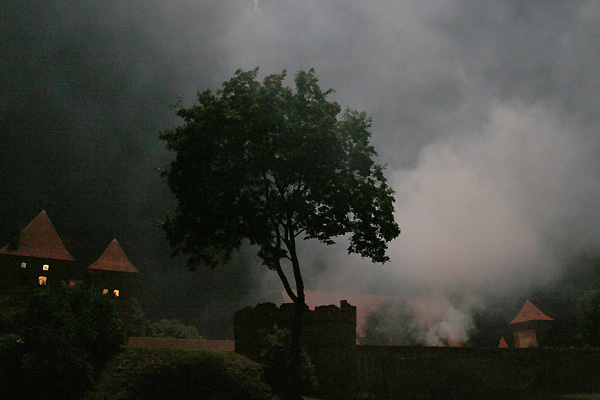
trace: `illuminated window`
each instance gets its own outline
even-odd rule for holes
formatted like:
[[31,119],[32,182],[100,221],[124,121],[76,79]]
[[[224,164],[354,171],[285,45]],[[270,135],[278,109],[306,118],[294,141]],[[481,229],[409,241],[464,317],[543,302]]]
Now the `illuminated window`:
[[120,294],[119,290],[115,289],[113,292],[113,294],[117,297],[119,297],[119,292]]
[[25,269],[27,265],[26,262],[22,262],[21,264],[21,268]]
[[39,285],[45,286],[46,284],[47,286],[47,277],[45,276],[39,276],[38,279]]
[[43,271],[48,271],[49,269],[49,265],[45,264],[44,266],[43,264]]
[[108,293],[108,289],[103,289],[102,292],[102,294],[107,294]]

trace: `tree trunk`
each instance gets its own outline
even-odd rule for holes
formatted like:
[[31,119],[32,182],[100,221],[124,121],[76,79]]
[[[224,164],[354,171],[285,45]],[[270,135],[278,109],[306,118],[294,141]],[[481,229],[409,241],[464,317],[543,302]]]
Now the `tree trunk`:
[[301,373],[301,354],[302,350],[301,343],[304,312],[307,307],[305,300],[304,286],[296,251],[294,239],[288,243],[288,248],[290,252],[290,257],[292,264],[296,286],[296,297],[294,301],[294,319],[292,323],[291,338],[291,346],[290,351],[292,375],[291,380],[293,390],[292,390],[290,399],[301,399],[300,394],[303,389],[301,386],[302,382]]
[[301,362],[302,362],[301,357],[302,348],[301,344],[302,330],[302,326],[304,311],[306,306],[303,298],[302,301],[299,299],[295,302],[294,319],[292,323],[290,355],[291,371],[290,384],[290,399],[299,399],[302,391]]

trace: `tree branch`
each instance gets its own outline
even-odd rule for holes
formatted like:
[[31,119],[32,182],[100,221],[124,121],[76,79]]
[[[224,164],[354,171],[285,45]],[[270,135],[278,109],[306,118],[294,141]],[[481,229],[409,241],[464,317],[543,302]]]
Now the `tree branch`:
[[307,228],[306,227],[301,229],[300,229],[296,232],[295,233],[294,238],[295,238],[304,233],[305,232]]
[[285,274],[282,269],[281,265],[278,261],[276,265],[274,265],[275,269],[279,276],[283,284],[285,290],[288,295],[292,300],[295,304],[298,300],[298,297],[293,291]]
[[289,238],[285,242],[290,256],[290,260],[292,264],[293,272],[296,285],[296,290],[297,298],[295,303],[300,302],[301,304],[305,304],[305,300],[304,287],[303,280],[297,255],[295,243],[295,236],[292,228],[288,226],[289,234]]

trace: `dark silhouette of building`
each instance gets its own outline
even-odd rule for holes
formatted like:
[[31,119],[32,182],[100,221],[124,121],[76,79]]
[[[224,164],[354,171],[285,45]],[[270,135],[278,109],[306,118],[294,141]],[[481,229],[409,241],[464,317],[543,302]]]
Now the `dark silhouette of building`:
[[42,211],[9,243],[0,250],[0,289],[7,289],[22,286],[32,287],[37,286],[58,287],[62,284],[76,285],[87,284],[98,289],[103,293],[117,298],[120,311],[124,313],[133,295],[135,279],[139,272],[129,260],[116,239],[111,242],[101,256],[91,265],[87,269],[88,275],[84,278],[74,279],[73,274],[75,261],[64,245],[45,211]]

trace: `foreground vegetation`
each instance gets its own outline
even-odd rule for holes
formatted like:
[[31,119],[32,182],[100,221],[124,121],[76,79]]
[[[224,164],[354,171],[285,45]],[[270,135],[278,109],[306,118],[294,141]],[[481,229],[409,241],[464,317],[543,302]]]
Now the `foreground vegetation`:
[[80,399],[89,388],[96,373],[110,357],[119,352],[125,338],[122,322],[116,312],[114,302],[99,292],[80,287],[62,287],[51,290],[23,288],[6,293],[0,298],[0,379],[0,399]]
[[179,321],[165,319],[152,323],[148,321],[136,302],[132,302],[132,312],[123,314],[117,311],[115,299],[101,294],[99,290],[83,287],[61,287],[55,288],[32,288],[22,287],[3,292],[0,297],[0,399],[82,399],[98,378],[107,361],[120,352],[128,337],[134,334],[142,336],[185,338],[202,338],[195,327],[185,325]]
[[86,395],[86,400],[110,400],[159,399],[174,400],[178,399],[275,400],[279,399],[262,379],[263,369],[262,365],[253,362],[244,357],[232,352],[224,352],[163,348],[156,349],[134,346],[126,346],[123,352],[118,355],[108,363],[93,391]]

